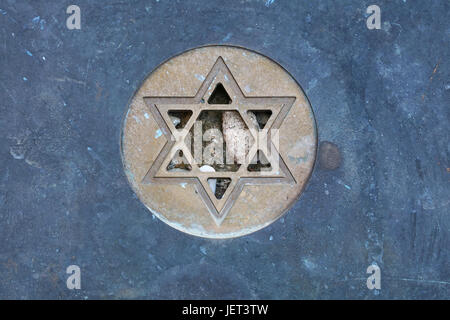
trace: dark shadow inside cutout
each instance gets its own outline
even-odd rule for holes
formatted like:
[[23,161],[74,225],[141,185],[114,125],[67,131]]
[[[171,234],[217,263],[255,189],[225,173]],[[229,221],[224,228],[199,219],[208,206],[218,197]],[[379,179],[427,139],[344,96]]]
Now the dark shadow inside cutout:
[[271,169],[271,165],[264,153],[260,150],[258,150],[257,153],[249,165],[248,164],[247,170],[253,172],[270,171]]
[[[223,196],[229,186],[231,182],[231,178],[210,178],[207,180],[210,186],[210,187],[217,199],[222,199]],[[214,186],[214,182],[215,180],[215,184]]]
[[249,110],[248,113],[251,118],[255,117],[260,129],[263,129],[272,115],[272,111],[270,110]]
[[167,171],[176,172],[191,171],[192,169],[191,165],[188,162],[184,155],[182,150],[178,150],[174,155],[172,159],[169,163],[167,167]]
[[176,129],[182,129],[184,128],[191,117],[193,113],[191,110],[171,110],[167,112],[169,116]]
[[232,101],[230,97],[221,83],[218,83],[215,88],[208,100],[208,104],[231,104]]

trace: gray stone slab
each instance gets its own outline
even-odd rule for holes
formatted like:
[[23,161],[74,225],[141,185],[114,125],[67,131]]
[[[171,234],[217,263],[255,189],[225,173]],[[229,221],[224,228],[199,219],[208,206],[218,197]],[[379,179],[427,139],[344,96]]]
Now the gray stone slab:
[[[367,30],[366,23],[368,1],[172,1],[75,1],[81,9],[81,30],[66,29],[66,3],[53,1],[4,1],[0,5],[0,298],[188,298],[349,299],[450,298],[449,237],[449,179],[450,61],[448,1],[377,1],[382,13],[382,30]],[[285,218],[250,236],[224,241],[203,240],[183,234],[153,218],[134,195],[123,172],[119,149],[120,125],[128,101],[148,73],[166,59],[191,47],[214,43],[241,45],[258,51],[280,62],[299,81],[309,98],[318,124],[319,142],[327,140],[338,146],[342,157],[339,169],[328,171],[316,167],[304,193]],[[370,291],[366,288],[367,266],[373,262],[381,266],[381,290]],[[81,266],[82,290],[67,290],[65,269],[72,264]]]

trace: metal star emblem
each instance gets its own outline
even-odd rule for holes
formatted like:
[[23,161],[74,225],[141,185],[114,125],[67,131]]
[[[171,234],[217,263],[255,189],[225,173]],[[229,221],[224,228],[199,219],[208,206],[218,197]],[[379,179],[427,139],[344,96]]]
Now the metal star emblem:
[[[295,184],[295,180],[278,151],[271,134],[279,129],[284,119],[295,101],[295,97],[246,97],[222,58],[219,56],[194,97],[144,97],[145,102],[167,141],[143,179],[141,183],[166,184],[190,183],[194,185],[197,193],[203,201],[217,225],[221,224],[239,197],[243,188],[247,184]],[[275,169],[265,173],[249,171],[247,166],[241,165],[236,172],[201,172],[198,165],[194,163],[190,148],[186,146],[185,139],[201,112],[206,110],[217,110],[222,111],[235,110],[239,113],[256,142],[263,130],[267,135],[267,146],[271,151],[269,156],[264,149],[268,161],[279,164]],[[172,158],[181,149],[192,170],[180,172],[172,172],[166,169]],[[253,110],[271,110],[271,115],[263,129],[255,130],[247,111]],[[217,85],[221,83],[232,100],[230,104],[208,104],[209,99]],[[192,115],[182,129],[177,129],[170,119],[169,112],[174,110],[181,111],[191,111]],[[219,199],[215,196],[208,183],[211,178],[217,179],[226,178],[231,180],[223,196]],[[260,148],[255,142],[248,151],[247,159],[253,159]]]

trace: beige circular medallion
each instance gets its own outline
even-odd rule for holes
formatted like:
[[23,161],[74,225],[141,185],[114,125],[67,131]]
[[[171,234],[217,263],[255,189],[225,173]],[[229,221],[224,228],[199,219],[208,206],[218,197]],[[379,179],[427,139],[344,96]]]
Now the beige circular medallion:
[[139,198],[154,215],[174,228],[192,235],[210,238],[230,238],[245,235],[269,225],[282,215],[298,199],[306,184],[312,171],[316,157],[317,137],[313,112],[309,103],[301,88],[287,71],[274,61],[260,54],[243,48],[230,46],[206,46],[187,51],[166,61],[150,74],[131,100],[123,123],[121,146],[124,169],[131,185]]

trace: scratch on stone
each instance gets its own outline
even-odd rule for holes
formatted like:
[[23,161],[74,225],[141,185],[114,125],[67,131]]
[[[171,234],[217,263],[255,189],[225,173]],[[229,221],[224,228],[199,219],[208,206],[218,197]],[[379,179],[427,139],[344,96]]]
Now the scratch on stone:
[[100,162],[103,167],[106,167],[106,165],[96,152],[92,149],[94,148],[89,147],[86,149],[90,152],[89,153],[92,157],[93,158],[99,162]]
[[232,34],[231,32],[227,34],[222,40],[222,42],[225,42],[229,40],[233,34],[233,32]]
[[62,78],[56,78],[52,77],[49,79],[54,81],[61,82],[72,82],[78,84],[84,85],[86,84],[85,81],[78,80],[65,76]]
[[38,162],[31,160],[28,158],[26,158],[25,160],[25,164],[26,163],[31,166],[34,167],[38,168],[42,168],[40,164]]
[[351,190],[351,187],[343,182],[342,180],[338,179],[337,178],[336,182],[341,185],[343,185],[346,189]]
[[450,282],[437,280],[416,279],[407,278],[385,278],[385,279],[397,281],[402,281],[413,282],[422,283],[439,284],[446,285],[450,285]]
[[[384,279],[391,281],[399,281],[412,282],[430,284],[449,285],[450,285],[450,282],[438,280],[417,279],[409,278],[398,278],[384,277]],[[341,282],[352,281],[365,281],[368,279],[366,278],[350,278],[352,279],[336,280],[337,281]]]
[[440,59],[439,59],[434,68],[431,76],[430,77],[430,81],[432,81],[435,73],[436,73],[440,63]]

